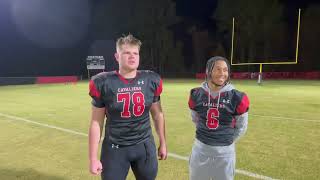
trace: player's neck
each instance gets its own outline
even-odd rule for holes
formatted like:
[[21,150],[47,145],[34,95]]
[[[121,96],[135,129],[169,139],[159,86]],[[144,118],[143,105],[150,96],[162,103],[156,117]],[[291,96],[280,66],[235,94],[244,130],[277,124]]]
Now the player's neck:
[[219,86],[214,84],[210,82],[208,82],[208,86],[212,92],[217,92],[224,86]]
[[128,79],[135,78],[137,73],[137,70],[133,70],[129,71],[131,70],[119,69],[119,74],[126,79]]

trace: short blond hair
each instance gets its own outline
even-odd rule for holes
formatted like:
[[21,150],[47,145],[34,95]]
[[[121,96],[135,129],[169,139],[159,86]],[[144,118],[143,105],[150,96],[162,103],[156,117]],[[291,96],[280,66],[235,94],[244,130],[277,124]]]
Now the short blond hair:
[[118,52],[121,49],[122,45],[126,44],[134,46],[138,46],[139,49],[139,51],[142,44],[140,40],[136,38],[131,34],[127,34],[129,35],[124,35],[121,37],[117,39],[116,46]]

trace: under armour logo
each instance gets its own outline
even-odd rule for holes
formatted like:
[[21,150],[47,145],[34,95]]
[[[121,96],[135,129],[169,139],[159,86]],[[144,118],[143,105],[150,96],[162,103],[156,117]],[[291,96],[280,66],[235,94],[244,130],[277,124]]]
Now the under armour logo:
[[119,146],[119,145],[112,144],[112,148],[117,148],[118,150]]
[[225,104],[225,103],[229,104],[230,102],[230,100],[228,98],[227,100],[223,99],[223,103]]
[[144,84],[144,83],[143,79],[142,81],[138,81],[138,85],[143,84]]

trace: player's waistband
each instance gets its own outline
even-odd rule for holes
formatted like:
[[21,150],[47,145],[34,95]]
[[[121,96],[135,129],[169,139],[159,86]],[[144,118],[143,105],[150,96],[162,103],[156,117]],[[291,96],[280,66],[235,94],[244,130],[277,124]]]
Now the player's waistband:
[[233,142],[231,145],[225,146],[214,146],[208,145],[202,142],[196,138],[194,142],[193,149],[197,151],[201,151],[202,153],[207,155],[210,156],[216,156],[216,157],[220,156],[224,156],[230,154],[234,154],[235,152],[235,145]]
[[121,144],[113,142],[109,139],[105,137],[103,141],[103,145],[106,146],[108,146],[112,148],[122,148],[138,145],[147,141],[150,140],[154,141],[153,136],[151,135],[145,138],[140,140],[140,141],[130,144]]

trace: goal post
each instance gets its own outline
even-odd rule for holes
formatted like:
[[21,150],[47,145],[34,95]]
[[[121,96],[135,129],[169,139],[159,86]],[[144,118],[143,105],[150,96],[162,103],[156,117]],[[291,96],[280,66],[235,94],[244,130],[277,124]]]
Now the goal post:
[[267,60],[266,60],[263,62],[253,62],[253,63],[249,61],[245,62],[238,63],[234,63],[234,46],[235,28],[235,19],[233,16],[232,23],[232,29],[231,52],[230,57],[231,65],[236,66],[242,66],[255,65],[259,65],[260,67],[258,79],[258,82],[259,86],[262,82],[262,79],[263,65],[281,65],[296,64],[298,63],[299,47],[300,29],[300,23],[301,9],[299,9],[298,12],[297,32],[296,39],[295,58],[294,60],[288,61],[279,60],[279,61],[272,60],[272,62],[267,62]]

